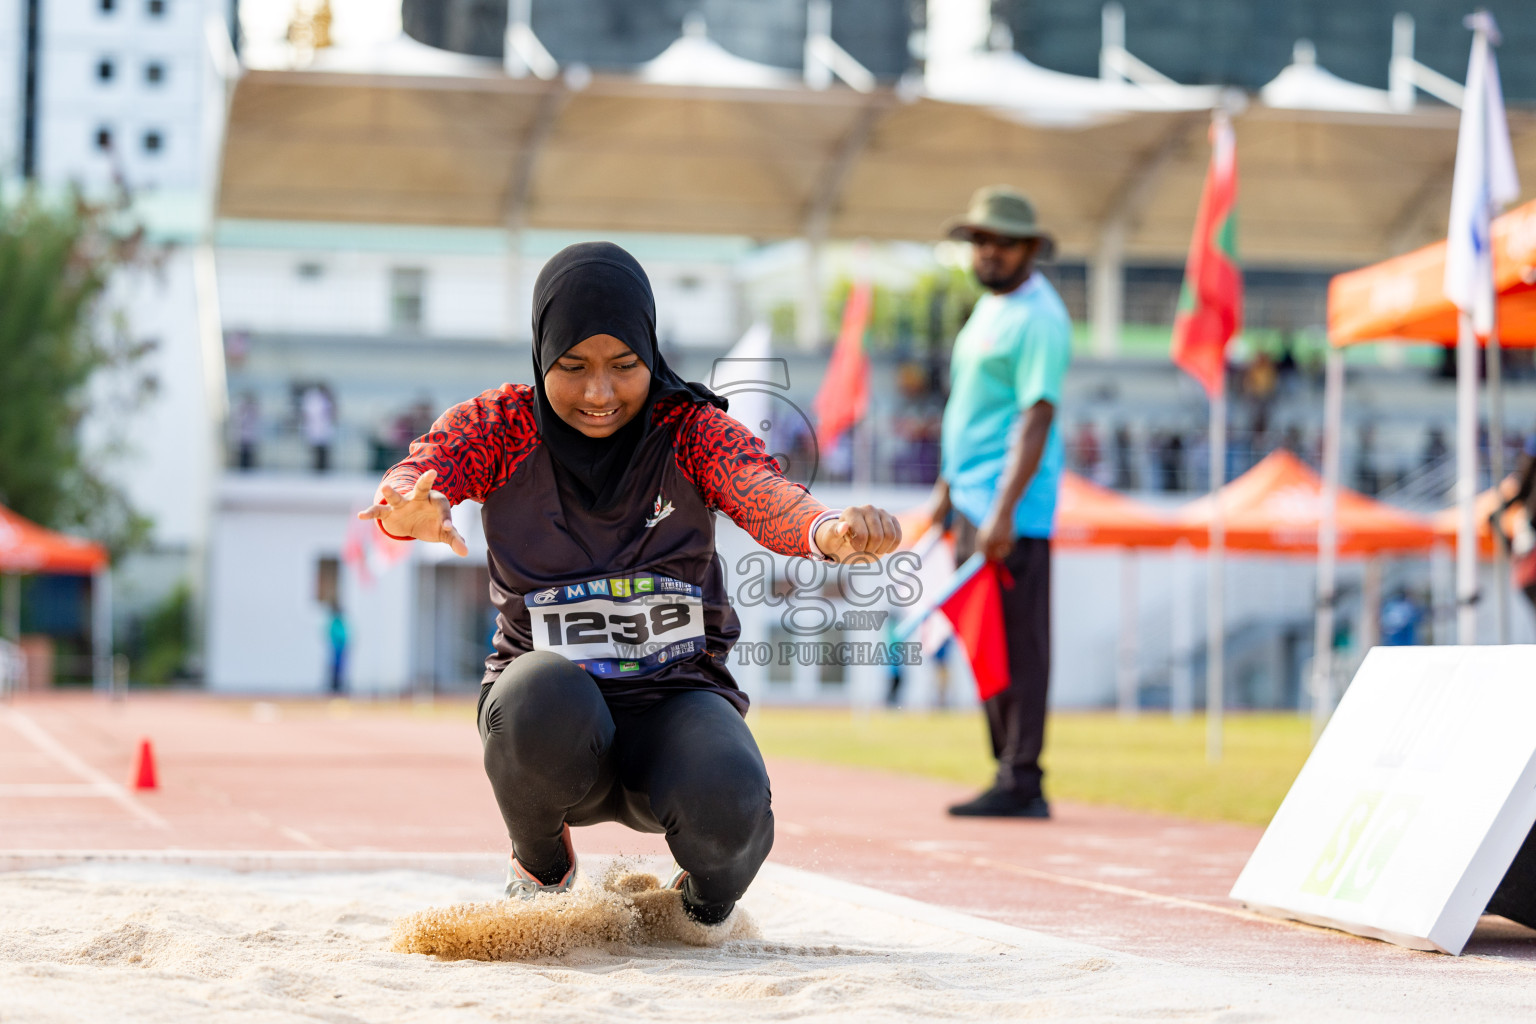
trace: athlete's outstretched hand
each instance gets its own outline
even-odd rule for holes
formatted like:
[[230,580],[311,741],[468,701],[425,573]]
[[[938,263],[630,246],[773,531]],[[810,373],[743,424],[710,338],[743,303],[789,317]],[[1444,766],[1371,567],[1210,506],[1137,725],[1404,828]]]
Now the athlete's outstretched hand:
[[900,526],[894,515],[884,510],[867,505],[844,508],[838,518],[823,523],[817,528],[816,542],[822,552],[840,562],[860,553],[875,556],[883,555],[896,550],[900,543],[902,534]]
[[419,477],[409,495],[403,497],[389,485],[382,485],[378,491],[384,503],[373,505],[358,513],[358,519],[380,519],[385,530],[396,537],[411,537],[419,540],[446,543],[459,556],[468,556],[467,545],[452,523],[450,502],[443,493],[430,489],[437,472],[429,469]]

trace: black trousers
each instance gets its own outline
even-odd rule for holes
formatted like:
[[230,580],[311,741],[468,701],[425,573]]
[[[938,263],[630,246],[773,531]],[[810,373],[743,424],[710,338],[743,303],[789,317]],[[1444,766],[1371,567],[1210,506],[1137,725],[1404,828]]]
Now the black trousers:
[[610,707],[592,676],[569,660],[547,651],[518,656],[482,694],[478,719],[486,769],[518,862],[538,875],[562,861],[561,828],[615,820],[642,832],[663,833],[679,866],[691,873],[684,892],[693,906],[725,908],[743,895],[773,845],[770,785],[762,757],[742,717],[725,698],[711,691],[685,691],[640,708]]
[[[1044,741],[1050,668],[1050,588],[1051,556],[1049,539],[1019,537],[1004,565],[1013,578],[1012,586],[1003,585],[1002,599],[1011,677],[1009,688],[984,702],[994,756],[998,762],[996,786],[1028,798],[1042,795],[1042,770],[1038,764]],[[963,516],[955,515],[956,560],[962,562],[975,551],[976,527]]]

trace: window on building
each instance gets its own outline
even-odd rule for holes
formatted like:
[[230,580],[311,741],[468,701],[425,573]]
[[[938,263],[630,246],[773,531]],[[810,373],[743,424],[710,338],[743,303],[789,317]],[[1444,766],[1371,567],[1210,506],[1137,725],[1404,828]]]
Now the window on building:
[[103,151],[111,151],[113,144],[113,134],[110,127],[102,126],[96,130],[95,137],[95,144],[97,149]]
[[144,151],[148,153],[157,153],[162,150],[164,143],[164,138],[162,133],[158,130],[149,130],[144,133],[142,143]]
[[168,5],[167,0],[147,0],[146,8],[148,13],[151,17],[163,17],[166,13]]
[[391,288],[390,323],[393,330],[405,333],[416,333],[421,330],[423,323],[424,297],[426,272],[419,268],[397,268],[392,268],[390,280]]
[[162,62],[156,61],[151,61],[145,65],[144,72],[145,83],[152,85],[160,85],[164,80],[166,76],[166,71],[165,66]]
[[99,82],[109,82],[113,79],[115,72],[115,62],[109,58],[103,58],[98,61],[96,68],[96,74]]

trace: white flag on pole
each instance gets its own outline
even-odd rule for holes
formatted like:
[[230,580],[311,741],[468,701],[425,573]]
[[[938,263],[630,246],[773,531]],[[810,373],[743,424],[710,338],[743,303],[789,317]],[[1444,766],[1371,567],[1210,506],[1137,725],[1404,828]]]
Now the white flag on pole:
[[1494,309],[1491,222],[1497,211],[1519,196],[1519,183],[1511,146],[1494,49],[1501,39],[1491,14],[1483,10],[1467,17],[1466,26],[1475,32],[1466,82],[1465,100],[1461,116],[1450,213],[1444,289],[1447,298],[1462,311],[1470,313],[1476,334],[1486,337],[1494,327]]

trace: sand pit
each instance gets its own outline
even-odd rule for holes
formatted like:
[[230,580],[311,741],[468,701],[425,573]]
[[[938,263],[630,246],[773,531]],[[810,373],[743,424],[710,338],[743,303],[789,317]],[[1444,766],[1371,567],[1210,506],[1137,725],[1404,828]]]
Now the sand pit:
[[526,962],[489,962],[390,952],[392,926],[399,918],[435,906],[484,900],[496,883],[414,872],[291,875],[234,873],[216,869],[145,865],[89,865],[0,875],[0,1019],[7,1023],[75,1021],[317,1021],[342,1022],[613,1021],[951,1020],[1216,1019],[1227,1004],[1159,981],[1126,958],[941,911],[933,921],[903,915],[907,901],[881,896],[868,906],[843,898],[863,890],[770,865],[744,902],[762,935],[703,949],[664,939],[651,946],[609,941]]
[[[1465,978],[1407,984],[1391,976],[1354,978],[1342,989],[1270,974],[1223,974],[1134,957],[972,917],[770,863],[743,902],[758,930],[707,948],[685,945],[655,925],[584,936],[558,954],[517,961],[454,959],[391,951],[399,922],[435,908],[487,902],[499,889],[489,862],[481,879],[407,871],[296,874],[250,873],[168,864],[95,864],[0,874],[0,1020],[6,1024],[72,1022],[425,1022],[732,1021],[928,1022],[933,1021],[1245,1021],[1341,1019],[1398,1022],[1441,1020],[1450,1005],[1469,1005],[1472,989],[1449,1001],[1440,985],[1471,985],[1511,1015],[1483,1010],[1478,1019],[1530,1019],[1525,975],[1494,977],[1469,961],[1435,960]],[[585,865],[600,878],[607,865],[593,857]]]

